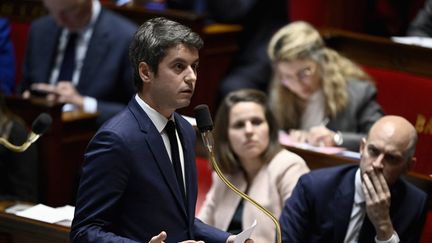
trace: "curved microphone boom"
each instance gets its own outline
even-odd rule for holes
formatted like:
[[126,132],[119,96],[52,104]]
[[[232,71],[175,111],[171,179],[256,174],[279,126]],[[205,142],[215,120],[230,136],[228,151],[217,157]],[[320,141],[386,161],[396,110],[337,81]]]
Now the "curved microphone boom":
[[32,130],[27,139],[23,144],[18,146],[10,143],[10,142],[3,138],[0,138],[0,144],[5,146],[8,149],[14,152],[23,152],[28,149],[30,145],[36,141],[48,128],[52,122],[52,120],[51,116],[46,113],[41,113],[35,120],[32,124]]
[[217,164],[214,152],[214,142],[212,134],[213,124],[211,116],[209,110],[208,106],[203,104],[195,107],[194,110],[197,126],[201,134],[203,142],[209,153],[212,168],[217,174],[220,179],[233,191],[244,199],[252,204],[265,214],[272,220],[275,225],[277,233],[277,242],[281,243],[281,231],[279,223],[277,218],[269,211],[236,187],[224,176]]

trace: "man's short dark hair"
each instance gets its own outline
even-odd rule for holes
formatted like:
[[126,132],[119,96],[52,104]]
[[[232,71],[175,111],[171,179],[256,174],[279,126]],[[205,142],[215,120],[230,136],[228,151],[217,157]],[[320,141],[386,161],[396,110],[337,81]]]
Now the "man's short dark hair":
[[159,17],[148,20],[141,25],[135,34],[129,50],[129,57],[134,71],[134,83],[138,91],[142,90],[142,81],[139,75],[139,63],[143,62],[147,63],[153,72],[157,75],[158,66],[161,61],[167,54],[167,50],[172,47],[176,46],[179,44],[183,44],[191,48],[201,49],[203,45],[203,41],[197,33],[193,32],[190,28],[179,23],[162,17]]

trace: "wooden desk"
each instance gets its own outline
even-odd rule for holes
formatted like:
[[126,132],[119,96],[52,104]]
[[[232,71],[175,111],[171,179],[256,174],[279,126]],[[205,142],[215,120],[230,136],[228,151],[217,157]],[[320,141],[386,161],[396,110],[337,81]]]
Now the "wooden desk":
[[26,100],[19,97],[6,97],[6,103],[10,110],[20,117],[30,126],[34,120],[40,113],[45,112],[51,115],[53,121],[50,127],[46,133],[42,135],[36,143],[38,147],[39,157],[39,175],[41,203],[54,207],[66,205],[67,204],[74,205],[76,190],[84,152],[87,145],[91,138],[95,133],[97,129],[96,119],[98,115],[77,112],[71,113],[62,113],[62,104],[48,103],[39,99],[34,99]]
[[365,34],[350,32],[337,29],[326,28],[319,30],[326,43],[326,45],[334,49],[360,64],[369,66],[386,68],[393,70],[397,70],[423,76],[432,77],[432,69],[429,67],[432,60],[432,49],[411,45],[407,45],[394,42],[388,38],[373,36]]
[[[337,155],[333,155],[321,153],[313,151],[290,146],[285,146],[288,150],[293,152],[299,155],[304,159],[311,170],[327,167],[340,165],[345,164],[357,164],[360,162],[357,160],[352,158],[344,157]],[[431,212],[432,210],[432,178],[428,176],[411,171],[403,177],[408,181],[412,183],[427,193],[429,199],[428,203],[428,207]]]
[[0,202],[0,243],[47,243],[45,242],[65,243],[69,242],[69,234],[71,228],[55,224],[51,224],[43,222],[25,218],[4,212],[4,209],[14,204],[11,202]]

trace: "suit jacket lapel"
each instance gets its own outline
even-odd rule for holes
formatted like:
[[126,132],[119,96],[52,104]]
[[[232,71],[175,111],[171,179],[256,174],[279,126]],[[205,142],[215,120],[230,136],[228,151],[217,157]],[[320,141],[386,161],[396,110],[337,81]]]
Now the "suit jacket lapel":
[[343,179],[334,198],[334,202],[332,204],[332,208],[334,220],[334,242],[343,242],[345,237],[350,219],[350,217],[354,200],[354,183],[356,168],[347,174]]
[[188,215],[194,215],[197,190],[196,175],[196,166],[191,163],[195,163],[194,153],[194,149],[193,144],[189,137],[185,136],[186,132],[181,122],[179,122],[178,114],[174,113],[175,118],[178,130],[177,131],[179,135],[182,146],[184,157],[184,173],[186,194],[186,198],[187,202],[186,201],[187,211]]
[[53,33],[45,33],[42,38],[39,47],[38,45],[39,51],[39,53],[41,53],[46,57],[47,57],[44,62],[38,63],[38,68],[39,68],[44,71],[42,72],[41,72],[43,76],[40,77],[40,82],[49,83],[50,79],[51,71],[54,64],[55,59],[57,52],[59,40],[59,38],[62,29],[56,26],[54,22],[53,21],[52,26]]
[[103,8],[93,28],[93,33],[88,46],[81,72],[80,78],[77,89],[80,90],[88,90],[88,85],[90,85],[93,79],[94,75],[98,74],[93,70],[98,70],[97,66],[98,67],[103,64],[106,54],[109,53],[109,29],[105,26],[104,17],[104,11]]
[[181,194],[180,189],[177,182],[175,173],[164,144],[161,136],[154,125],[150,119],[135,100],[134,97],[130,103],[129,102],[129,107],[132,112],[140,125],[141,131],[147,134],[146,142],[151,151],[156,162],[160,170],[164,180],[170,189],[174,196],[180,207],[182,212],[186,215],[186,209],[183,198]]

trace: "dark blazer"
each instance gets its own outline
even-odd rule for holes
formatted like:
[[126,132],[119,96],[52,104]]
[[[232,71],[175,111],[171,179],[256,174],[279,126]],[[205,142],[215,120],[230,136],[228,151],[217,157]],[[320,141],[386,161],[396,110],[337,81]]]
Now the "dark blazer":
[[[98,102],[99,122],[101,123],[111,117],[125,107],[128,101],[134,92],[132,76],[132,69],[128,57],[128,51],[130,43],[137,28],[135,24],[102,7],[102,9],[94,27],[94,31],[88,47],[77,89],[80,94],[96,98]],[[32,23],[29,32],[29,36],[25,59],[24,68],[23,79],[20,85],[20,92],[29,89],[30,85],[34,83],[48,83],[53,66],[59,39],[62,29],[58,27],[51,16],[45,16]]]
[[347,86],[348,98],[348,103],[346,109],[338,114],[336,118],[330,120],[326,127],[334,131],[342,131],[343,143],[341,146],[349,149],[353,151],[359,151],[359,149],[361,138],[365,137],[371,127],[377,120],[383,116],[383,112],[376,100],[376,96],[377,92],[375,87],[370,82],[353,80],[348,82]]
[[197,180],[194,149],[195,145],[195,132],[189,123],[176,113],[174,114],[184,152],[187,204],[183,201],[173,168],[161,136],[145,112],[133,98],[128,107],[102,126],[90,143],[85,154],[85,161],[77,198],[75,215],[71,232],[71,241],[76,242],[130,242],[134,241],[147,242],[154,236],[165,230],[168,236],[167,242],[177,242],[189,239],[201,239],[208,243],[225,242],[229,234],[206,225],[195,218],[195,206],[197,195]]
[[217,21],[229,23],[240,24],[243,28],[237,39],[238,50],[234,55],[228,71],[220,82],[219,95],[220,100],[229,92],[245,88],[252,88],[267,91],[271,78],[272,72],[271,63],[267,55],[267,49],[268,43],[275,32],[280,28],[289,22],[287,0],[274,0],[270,1],[264,0],[207,0],[209,16]]
[[[282,239],[284,243],[309,242],[330,242],[334,243],[343,242],[346,233],[353,204],[354,196],[354,179],[358,165],[345,165],[341,166],[333,167],[313,171],[301,177],[296,186],[291,197],[286,202],[280,220],[282,231]],[[427,197],[425,193],[419,189],[403,180],[399,180],[391,189],[391,203],[390,212],[392,223],[402,242],[419,242],[426,216],[427,204]],[[373,242],[376,235],[375,230],[369,222],[369,234],[360,234],[360,242]]]
[[11,31],[10,22],[5,18],[0,18],[0,92],[4,94],[4,95],[8,95],[12,94],[15,83],[15,58],[13,45],[10,36]]
[[423,9],[420,9],[413,21],[411,22],[409,27],[406,33],[410,36],[432,37],[432,0],[426,0]]

